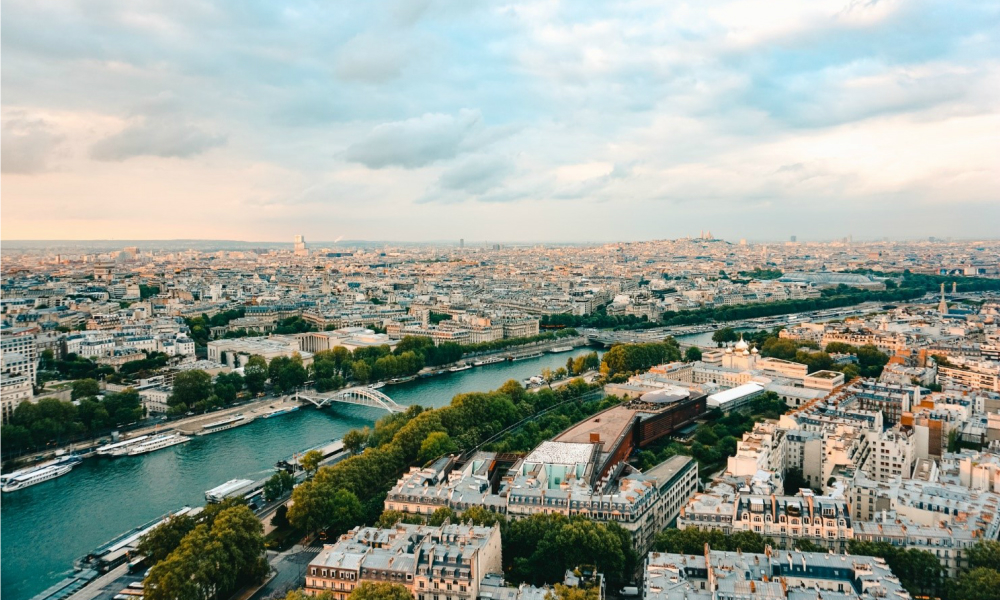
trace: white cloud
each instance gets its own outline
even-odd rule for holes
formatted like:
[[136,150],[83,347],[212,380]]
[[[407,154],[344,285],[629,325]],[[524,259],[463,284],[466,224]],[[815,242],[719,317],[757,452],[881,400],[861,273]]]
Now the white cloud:
[[442,160],[454,158],[464,153],[482,148],[505,134],[502,129],[486,127],[480,111],[463,109],[454,115],[442,114],[425,114],[419,117],[376,125],[367,136],[347,148],[345,159],[376,169],[392,166],[411,168],[423,167]]
[[120,161],[139,156],[150,156],[168,158],[189,158],[224,144],[226,140],[225,136],[209,133],[195,126],[176,122],[171,119],[163,119],[155,120],[143,119],[138,122],[132,123],[120,132],[99,141],[92,146],[90,154],[94,159],[104,161]]

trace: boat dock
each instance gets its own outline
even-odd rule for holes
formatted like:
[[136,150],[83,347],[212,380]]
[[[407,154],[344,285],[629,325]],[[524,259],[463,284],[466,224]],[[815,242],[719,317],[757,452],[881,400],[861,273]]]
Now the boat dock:
[[177,432],[187,435],[198,435],[204,433],[204,426],[234,417],[238,414],[242,414],[249,421],[283,409],[291,410],[301,407],[300,403],[290,398],[276,399],[268,404],[260,404],[251,408],[243,407],[238,407],[220,411],[212,412],[189,419],[175,426]]

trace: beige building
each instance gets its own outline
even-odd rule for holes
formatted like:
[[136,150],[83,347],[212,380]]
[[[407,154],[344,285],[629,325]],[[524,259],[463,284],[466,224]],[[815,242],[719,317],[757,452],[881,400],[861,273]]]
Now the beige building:
[[487,574],[502,574],[500,526],[490,528],[459,524],[445,524],[439,527],[400,523],[390,530],[371,527],[357,528],[340,537],[336,543],[326,546],[309,564],[305,582],[305,594],[332,593],[334,600],[346,600],[355,587],[363,582],[399,584],[405,586],[417,600],[474,600],[478,598],[480,584]]

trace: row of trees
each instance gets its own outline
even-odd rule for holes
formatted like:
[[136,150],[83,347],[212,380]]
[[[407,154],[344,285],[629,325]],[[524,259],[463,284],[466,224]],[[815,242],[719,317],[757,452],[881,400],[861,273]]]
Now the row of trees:
[[567,359],[566,368],[568,375],[579,375],[591,370],[598,369],[601,363],[601,360],[596,351],[575,357],[570,357]]
[[669,338],[661,343],[622,344],[614,346],[604,354],[601,366],[601,373],[609,378],[619,374],[629,374],[639,371],[643,371],[662,363],[680,360],[681,354],[678,343],[673,338]]
[[210,317],[204,313],[200,317],[186,318],[185,322],[189,328],[192,338],[198,346],[205,346],[211,337],[211,328],[228,325],[229,322],[235,319],[245,317],[245,311],[243,308],[222,311]]
[[40,355],[38,378],[39,384],[55,380],[75,380],[88,378],[97,379],[111,375],[115,373],[115,369],[108,365],[100,365],[86,357],[81,357],[74,353],[68,353],[63,359],[56,359],[52,350],[46,349]]
[[118,393],[107,393],[101,399],[97,397],[100,391],[97,381],[89,378],[74,383],[72,396],[79,404],[54,398],[44,398],[37,402],[21,402],[14,411],[9,423],[0,428],[0,442],[4,454],[21,452],[52,445],[56,446],[88,436],[99,435],[119,426],[137,421],[144,417],[145,411],[138,393],[131,389]]
[[632,329],[654,327],[658,324],[648,320],[645,316],[639,317],[635,315],[606,315],[605,307],[601,306],[590,315],[574,315],[565,313],[552,315],[542,315],[540,322],[540,327],[553,329],[562,328],[580,328],[578,327],[609,329]]
[[[510,381],[494,392],[461,394],[454,398],[449,406],[430,410],[414,405],[405,412],[389,415],[377,421],[374,428],[357,430],[345,436],[345,445],[357,454],[334,465],[320,468],[314,477],[295,488],[288,517],[294,527],[307,531],[331,528],[337,534],[352,523],[373,522],[381,514],[385,495],[402,473],[411,465],[424,463],[446,453],[472,448],[523,419],[571,398],[578,397],[592,388],[578,379],[554,391],[548,389],[538,393],[527,393],[517,381]],[[355,501],[360,500],[361,511],[355,515]]]
[[264,552],[263,526],[250,509],[233,501],[218,505],[209,505],[198,519],[185,516],[174,517],[140,540],[139,552],[148,557],[154,564],[144,582],[143,596],[151,600],[198,600],[225,599],[244,586],[260,582],[269,571]]
[[209,409],[222,407],[234,402],[246,385],[244,377],[236,372],[218,374],[214,382],[211,375],[201,370],[188,370],[175,374],[172,392],[167,401],[170,414],[182,414],[190,411],[203,412]]
[[498,524],[501,529],[503,568],[506,580],[513,584],[528,583],[534,585],[552,584],[562,580],[565,572],[583,565],[593,566],[599,572],[603,573],[612,589],[618,589],[631,579],[640,558],[633,548],[631,534],[616,523],[599,523],[581,516],[568,517],[561,514],[535,514],[527,518],[507,520],[505,516],[476,505],[459,514],[447,507],[439,508],[425,519],[420,516],[396,511],[385,511],[375,524],[380,527],[391,527],[400,522],[417,524],[422,523],[437,526],[447,522],[459,522],[490,527]]
[[532,336],[512,338],[508,338],[486,342],[461,345],[462,350],[464,354],[480,354],[498,351],[519,346],[527,345],[569,337],[574,337],[580,335],[574,328],[566,328],[551,332],[545,332]]

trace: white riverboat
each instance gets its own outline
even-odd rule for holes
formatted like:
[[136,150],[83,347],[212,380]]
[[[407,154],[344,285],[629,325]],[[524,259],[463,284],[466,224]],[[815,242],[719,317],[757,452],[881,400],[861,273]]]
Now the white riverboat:
[[203,425],[201,430],[196,435],[206,435],[230,429],[248,424],[254,420],[254,417],[250,417],[246,416],[241,413],[224,419]]
[[106,456],[122,456],[127,455],[130,447],[149,439],[150,435],[143,435],[135,438],[101,446],[94,451],[99,455]]
[[573,346],[559,346],[557,347],[551,348],[548,352],[553,354],[571,351],[573,350]]
[[457,365],[447,369],[451,372],[458,372],[470,369],[472,368],[472,365],[466,364],[462,365]]
[[45,463],[0,476],[0,491],[7,493],[15,491],[57,478],[70,472],[74,467],[82,462],[81,458],[74,453]]
[[179,434],[167,434],[160,435],[130,447],[127,452],[129,456],[140,455],[183,443],[189,441],[189,438]]
[[275,408],[263,414],[261,418],[267,419],[278,416],[293,412],[299,410],[299,406],[293,406]]
[[482,366],[504,362],[507,362],[507,358],[499,356],[493,356],[480,360],[474,361],[472,365],[477,367]]

